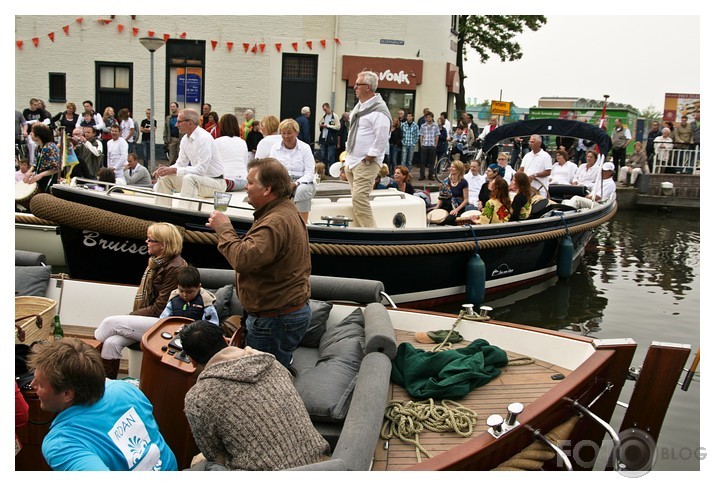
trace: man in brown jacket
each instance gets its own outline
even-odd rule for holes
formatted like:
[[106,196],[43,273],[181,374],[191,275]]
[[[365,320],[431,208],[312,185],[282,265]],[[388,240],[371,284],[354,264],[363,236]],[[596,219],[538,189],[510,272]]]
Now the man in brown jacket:
[[219,211],[212,212],[206,225],[216,231],[218,238],[218,249],[237,273],[237,291],[239,299],[247,313],[246,326],[246,345],[273,354],[280,363],[288,367],[292,361],[292,355],[307,330],[311,316],[309,304],[311,263],[309,251],[307,229],[290,197],[292,182],[286,169],[276,158],[255,159],[248,164],[247,201],[255,208],[253,225],[242,239],[237,236],[228,217]]

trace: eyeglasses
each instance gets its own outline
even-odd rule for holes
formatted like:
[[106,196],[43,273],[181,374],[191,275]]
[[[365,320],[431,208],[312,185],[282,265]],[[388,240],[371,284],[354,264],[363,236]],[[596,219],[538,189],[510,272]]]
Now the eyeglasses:
[[178,117],[176,123],[178,124],[189,121],[185,119],[178,119]]

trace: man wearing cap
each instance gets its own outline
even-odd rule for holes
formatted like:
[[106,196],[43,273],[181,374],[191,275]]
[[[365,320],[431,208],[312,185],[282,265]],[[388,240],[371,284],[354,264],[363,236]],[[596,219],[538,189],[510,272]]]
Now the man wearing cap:
[[585,209],[593,207],[596,202],[605,202],[616,197],[616,185],[613,176],[615,169],[613,162],[607,162],[603,164],[601,181],[597,181],[593,188],[592,192],[586,197],[578,196],[574,196],[570,199],[563,201],[563,204],[571,206],[577,209]]

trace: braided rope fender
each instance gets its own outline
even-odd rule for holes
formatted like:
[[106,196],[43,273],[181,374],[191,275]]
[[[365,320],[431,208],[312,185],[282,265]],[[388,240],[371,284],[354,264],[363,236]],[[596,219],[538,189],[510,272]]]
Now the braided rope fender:
[[[16,222],[26,222],[32,224],[57,224],[135,239],[145,239],[147,227],[154,221],[130,217],[82,204],[63,200],[49,194],[43,193],[35,195],[30,204],[34,218],[16,214]],[[311,254],[334,256],[365,256],[378,257],[424,255],[467,252],[474,251],[474,240],[460,242],[399,245],[362,245],[331,243],[309,243]],[[521,245],[560,238],[567,234],[564,228],[534,234],[479,240],[479,249],[487,249]],[[215,233],[186,230],[179,227],[185,242],[192,243],[216,245],[218,240]],[[596,220],[569,227],[569,234],[575,234],[592,229],[610,220],[617,214],[614,210]]]

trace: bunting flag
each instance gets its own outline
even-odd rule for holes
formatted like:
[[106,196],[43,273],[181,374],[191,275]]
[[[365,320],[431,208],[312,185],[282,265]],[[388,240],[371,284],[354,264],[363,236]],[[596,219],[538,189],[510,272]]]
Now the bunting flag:
[[16,43],[19,49],[22,50],[24,42],[22,40],[18,40],[17,42],[16,40]]
[[82,18],[84,17],[80,17],[76,19],[76,22],[80,24],[82,23],[84,19]]
[[325,39],[321,39],[320,42],[321,46],[324,48],[326,48],[326,41]]
[[104,24],[107,25],[113,21],[110,19],[104,19]]
[[215,40],[211,40],[212,50],[216,50],[215,49],[217,45],[217,41]]
[[311,51],[312,49],[312,41],[306,41],[306,44]]
[[244,52],[247,52],[250,46],[250,44],[248,43],[243,43]]
[[225,43],[227,44],[228,51],[231,52],[233,47],[233,42],[229,42]]
[[139,32],[139,28],[133,27],[132,30],[133,36],[135,37],[137,36]]
[[281,52],[281,48],[282,44],[280,43],[276,43],[275,46],[278,52]]
[[187,33],[186,32],[182,32],[179,37],[182,39],[185,39],[187,35]]
[[262,54],[265,50],[266,44],[262,43],[264,44],[259,44],[259,47]]
[[149,31],[147,32],[149,37],[154,37],[155,33],[154,31]]
[[62,28],[66,35],[69,35],[69,25],[67,25],[63,27]]
[[334,38],[335,43],[339,45],[341,44],[340,39],[338,38]]
[[298,44],[297,42],[293,42],[292,45],[295,51],[298,51]]
[[121,33],[123,31],[124,27],[124,25],[122,24],[118,24],[117,27],[118,32]]
[[52,42],[54,43],[55,33],[53,32],[51,32],[47,34],[51,41]]
[[166,43],[170,38],[170,34],[165,34],[167,33],[163,34],[163,38]]
[[39,41],[39,37],[36,37],[32,38],[32,41],[36,48],[37,46],[38,48]]
[[257,51],[257,46],[255,43],[254,45],[251,49],[251,52],[255,54]]

